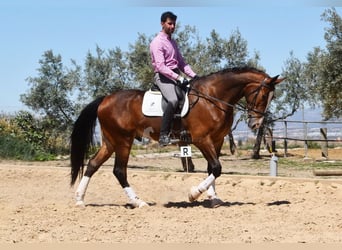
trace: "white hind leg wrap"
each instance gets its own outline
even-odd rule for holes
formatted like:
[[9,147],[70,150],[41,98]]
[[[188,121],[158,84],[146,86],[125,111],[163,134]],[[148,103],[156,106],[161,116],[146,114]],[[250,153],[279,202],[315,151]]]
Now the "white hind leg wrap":
[[130,201],[134,201],[139,198],[137,196],[136,194],[132,188],[130,187],[125,187],[124,190],[125,194],[126,194]]
[[83,176],[79,184],[75,194],[76,202],[82,202],[84,201],[84,197],[91,177]]

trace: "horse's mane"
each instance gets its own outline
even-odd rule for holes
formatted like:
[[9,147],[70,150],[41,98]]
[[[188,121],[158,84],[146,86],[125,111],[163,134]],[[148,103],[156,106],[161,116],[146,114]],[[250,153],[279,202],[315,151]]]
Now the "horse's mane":
[[225,73],[230,72],[239,73],[243,73],[249,71],[249,72],[251,71],[257,73],[265,73],[265,72],[261,70],[254,67],[246,66],[242,66],[244,67],[236,67],[224,69],[218,72]]
[[235,73],[241,73],[250,72],[266,74],[265,72],[261,70],[254,67],[247,66],[243,66],[241,67],[237,67],[227,68],[220,70],[216,72],[213,72],[205,76],[208,76],[216,74],[225,74],[230,72]]

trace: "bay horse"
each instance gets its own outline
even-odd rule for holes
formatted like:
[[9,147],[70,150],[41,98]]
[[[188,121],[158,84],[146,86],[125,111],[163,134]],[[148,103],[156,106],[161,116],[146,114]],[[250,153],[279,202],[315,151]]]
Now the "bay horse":
[[[188,197],[190,202],[197,200],[203,192],[207,191],[208,197],[211,201],[213,207],[219,206],[222,202],[218,197],[215,190],[215,179],[220,176],[222,167],[219,160],[220,151],[226,135],[230,133],[233,120],[233,109],[241,98],[245,97],[247,103],[245,109],[248,113],[248,126],[252,129],[258,129],[262,124],[265,112],[272,98],[276,85],[285,79],[271,76],[255,68],[243,67],[240,68],[229,68],[192,80],[189,85],[189,96],[190,110],[181,120],[182,125],[191,136],[191,143],[199,149],[207,161],[207,177],[197,186],[191,187]],[[135,137],[142,137],[146,129],[150,129],[150,137],[154,140],[158,140],[161,123],[161,117],[147,117],[142,112],[142,103],[145,92],[141,90],[131,89],[118,91],[106,96],[98,98],[90,103],[83,109],[75,122],[71,136],[71,186],[73,186],[79,176],[81,180],[75,192],[76,206],[85,206],[84,197],[90,180],[93,175],[100,167],[115,152],[113,173],[119,182],[133,207],[149,206],[146,202],[138,197],[133,189],[129,184],[127,177],[127,167],[130,151]],[[89,148],[92,142],[96,119],[98,119],[102,134],[102,145],[95,155],[88,162],[85,172],[83,171]]]

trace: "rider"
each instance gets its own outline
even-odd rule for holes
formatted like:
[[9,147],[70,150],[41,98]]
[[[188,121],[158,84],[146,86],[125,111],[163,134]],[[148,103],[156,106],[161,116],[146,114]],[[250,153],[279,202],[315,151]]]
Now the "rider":
[[156,84],[159,88],[163,96],[167,101],[167,105],[163,115],[159,140],[159,145],[164,146],[170,144],[170,139],[169,135],[174,114],[179,102],[176,92],[176,88],[187,85],[189,80],[182,76],[182,73],[191,78],[196,77],[196,74],[184,60],[179,50],[175,41],[171,37],[175,30],[177,16],[170,11],[162,13],[161,18],[161,23],[162,29],[152,41],[150,45],[150,52],[152,61],[152,65],[155,73],[154,80]]

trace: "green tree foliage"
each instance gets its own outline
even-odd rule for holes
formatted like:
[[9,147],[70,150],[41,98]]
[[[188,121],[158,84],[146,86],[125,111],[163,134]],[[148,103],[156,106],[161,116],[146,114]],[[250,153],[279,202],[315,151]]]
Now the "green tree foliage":
[[14,122],[18,128],[19,133],[17,134],[21,134],[25,141],[32,145],[33,145],[33,147],[37,149],[41,149],[46,145],[45,141],[47,140],[47,135],[44,133],[48,133],[47,132],[42,125],[38,121],[38,120],[34,118],[32,114],[26,111],[21,111],[14,117]]
[[308,54],[308,60],[305,71],[307,84],[315,101],[320,101],[323,106],[323,112],[326,119],[333,118],[338,118],[342,116],[342,92],[340,91],[342,87],[342,20],[335,8],[331,8],[324,11],[322,15],[322,20],[328,22],[330,26],[326,28],[324,37],[326,41],[326,49],[316,48]]
[[258,67],[259,56],[257,52],[250,59],[249,56],[247,41],[242,36],[238,29],[232,32],[227,39],[223,38],[214,30],[211,31],[210,36],[205,39],[205,42],[200,38],[195,27],[185,26],[184,30],[182,30],[176,33],[176,39],[186,61],[201,75],[205,75],[226,68],[232,67],[247,66],[245,65]]
[[277,87],[275,95],[276,97],[272,103],[272,111],[273,117],[285,119],[286,118],[293,115],[309,98],[307,89],[307,85],[305,83],[304,70],[304,66],[299,59],[295,57],[293,52],[291,50],[290,54],[290,58],[285,61],[282,76],[287,79]]
[[[39,121],[33,117],[33,115],[26,111],[20,111],[14,116],[2,115],[0,118],[0,158],[6,158],[22,160],[46,160],[53,159],[48,143],[49,139],[46,134],[49,130],[43,128]],[[61,153],[54,151],[54,154]]]
[[93,99],[97,97],[110,94],[115,91],[119,89],[123,89],[128,88],[133,86],[129,84],[131,84],[132,74],[130,71],[129,66],[127,62],[127,55],[119,48],[111,49],[106,51],[96,46],[96,56],[89,52],[88,51],[85,62],[84,76],[82,88],[88,95],[89,97]]
[[208,57],[207,48],[205,44],[204,44],[199,36],[198,32],[196,28],[188,25],[187,25],[182,29],[179,27],[174,35],[174,38],[177,42],[179,48],[186,62],[191,65],[191,66],[196,73],[200,75],[204,75],[213,71],[214,67],[213,68],[214,63],[210,63],[210,57]]
[[323,115],[326,119],[342,117],[342,93],[340,90],[342,86],[342,20],[334,8],[323,11],[322,20],[329,23],[329,27],[326,28],[324,37],[326,41],[326,48],[314,47],[312,51],[307,54],[307,61],[303,62],[294,57],[293,52],[290,52],[290,58],[285,61],[285,66],[283,69],[282,75],[286,77],[286,82],[280,84],[277,90],[277,98],[273,101],[274,117],[283,118],[292,115],[302,106],[308,104],[313,107],[318,106],[323,106]]
[[59,131],[64,131],[70,129],[75,116],[75,107],[73,99],[74,95],[74,92],[80,81],[80,68],[73,60],[72,62],[74,69],[69,70],[64,68],[61,56],[59,55],[54,55],[52,51],[50,50],[44,53],[42,58],[39,62],[40,66],[37,77],[29,77],[27,80],[31,87],[27,94],[22,94],[20,98],[23,103],[49,120],[51,124],[51,127]]
[[[21,101],[37,113],[34,118],[30,113],[19,113],[17,119],[18,125],[23,132],[25,140],[32,145],[37,151],[41,146],[46,152],[57,153],[67,147],[72,126],[77,113],[78,106],[75,102],[75,92],[77,92],[80,82],[80,67],[72,60],[73,69],[68,69],[63,66],[61,55],[56,55],[50,50],[45,52],[39,62],[40,66],[37,77],[29,77],[27,80],[31,87],[27,94],[21,94]],[[39,120],[39,127],[36,120]]]
[[134,85],[142,89],[146,90],[151,87],[151,83],[153,82],[153,77],[154,73],[152,67],[150,54],[149,49],[149,45],[152,40],[152,37],[148,37],[144,34],[139,33],[137,39],[134,44],[129,44],[129,52],[127,53],[128,65],[129,69],[133,76]]

